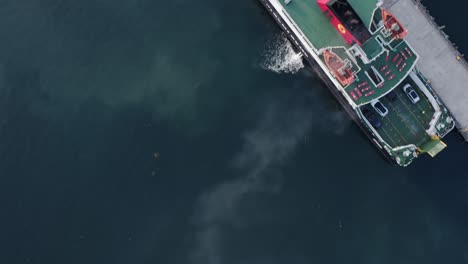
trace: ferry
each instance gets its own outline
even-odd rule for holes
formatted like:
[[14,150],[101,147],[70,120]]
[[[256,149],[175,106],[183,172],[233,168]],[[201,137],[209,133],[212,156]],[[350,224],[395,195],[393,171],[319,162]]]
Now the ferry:
[[260,0],[285,33],[298,52],[302,53],[302,58],[307,61],[347,112],[375,146],[390,160],[401,166],[407,166],[416,158],[425,153],[433,157],[448,146],[441,139],[455,127],[455,122],[449,111],[432,88],[429,81],[417,66],[421,55],[408,43],[407,38],[411,33],[383,4],[383,0]]

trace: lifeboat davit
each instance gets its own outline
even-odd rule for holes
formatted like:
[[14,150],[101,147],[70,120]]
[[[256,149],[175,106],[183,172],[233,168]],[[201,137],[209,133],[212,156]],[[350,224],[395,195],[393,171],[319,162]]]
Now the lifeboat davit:
[[391,32],[393,36],[397,39],[402,39],[407,35],[407,31],[399,21],[394,17],[392,13],[391,13],[387,10],[382,8],[382,18],[384,23],[384,27]]
[[346,66],[346,65],[341,58],[331,51],[325,50],[323,52],[324,59],[327,66],[334,75],[343,86],[346,86],[352,83],[355,79],[354,75],[353,74]]

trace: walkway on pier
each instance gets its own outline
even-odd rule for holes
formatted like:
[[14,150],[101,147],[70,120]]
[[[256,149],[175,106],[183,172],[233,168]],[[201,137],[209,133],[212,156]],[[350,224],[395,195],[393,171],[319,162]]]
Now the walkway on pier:
[[429,80],[432,87],[442,100],[449,110],[457,123],[457,128],[468,142],[468,66],[466,62],[448,39],[448,38],[438,27],[427,12],[425,8],[419,1],[411,0],[384,0],[384,6],[398,18],[408,30],[408,34],[406,38],[408,42],[420,56],[420,59],[417,66],[425,77]]

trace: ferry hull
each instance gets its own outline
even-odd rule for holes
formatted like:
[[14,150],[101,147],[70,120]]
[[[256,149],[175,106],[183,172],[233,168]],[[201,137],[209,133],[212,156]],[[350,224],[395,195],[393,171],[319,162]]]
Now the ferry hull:
[[[377,143],[379,140],[373,136],[369,129],[363,124],[360,118],[343,95],[339,92],[337,88],[317,62],[311,54],[304,54],[303,59],[305,59],[310,66],[313,70],[320,78],[329,90],[338,101],[344,109],[349,115],[355,123],[364,133],[369,139],[380,151],[383,155],[387,161],[392,162],[394,166],[397,164],[395,160],[381,145]],[[276,11],[268,0],[259,0],[260,2],[271,15],[271,16],[277,23],[286,35],[296,49],[302,52],[308,53],[307,48],[301,44],[301,43],[294,34],[287,32],[294,32],[288,25],[281,17]]]

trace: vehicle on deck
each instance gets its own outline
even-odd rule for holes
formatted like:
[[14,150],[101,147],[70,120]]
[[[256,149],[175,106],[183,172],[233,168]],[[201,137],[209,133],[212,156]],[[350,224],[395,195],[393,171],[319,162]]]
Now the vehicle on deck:
[[380,129],[382,126],[381,120],[378,118],[379,117],[372,113],[367,117],[367,118],[371,124],[375,129]]
[[364,116],[371,124],[375,129],[380,129],[382,126],[381,120],[376,115],[369,107],[365,106],[361,108],[361,111]]
[[415,104],[418,102],[419,102],[420,98],[416,92],[412,87],[410,84],[406,84],[403,88],[404,91],[412,103]]
[[[424,72],[420,72],[417,67],[421,57],[418,53],[406,40],[406,35],[411,34],[390,10],[395,0],[260,0],[272,15],[301,56],[323,80],[328,88],[356,123],[385,156],[401,166],[407,166],[422,153],[427,153],[431,156],[435,156],[447,146],[440,139],[456,126],[446,107],[439,101],[424,77]],[[406,95],[412,103],[407,102]]]
[[380,116],[385,117],[388,113],[388,109],[378,100],[376,100],[371,103],[372,106]]

